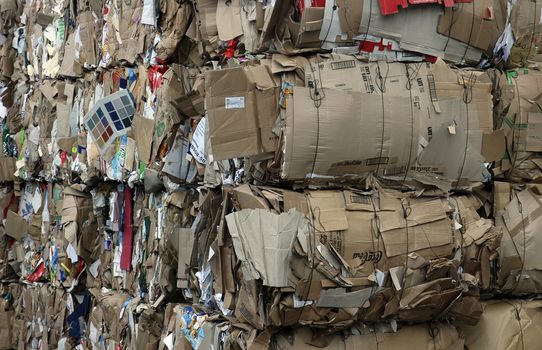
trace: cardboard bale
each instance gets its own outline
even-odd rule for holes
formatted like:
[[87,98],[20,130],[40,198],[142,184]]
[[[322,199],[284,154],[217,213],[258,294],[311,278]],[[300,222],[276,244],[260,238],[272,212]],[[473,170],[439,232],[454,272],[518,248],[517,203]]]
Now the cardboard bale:
[[522,295],[539,293],[542,287],[542,282],[540,272],[541,268],[538,250],[539,240],[538,235],[540,222],[541,202],[541,195],[537,188],[529,188],[519,191],[499,185],[499,187],[503,193],[508,193],[508,202],[501,211],[497,213],[495,220],[496,226],[503,229],[503,235],[500,254],[499,287],[503,293],[513,295]]
[[[498,157],[505,140],[493,132],[491,82],[479,73],[458,72],[452,70],[442,62],[433,65],[425,64],[364,64],[355,59],[336,55],[331,60],[315,63],[306,69],[306,87],[293,87],[293,93],[285,96],[286,109],[283,113],[283,138],[281,154],[281,179],[313,181],[344,177],[364,177],[372,173],[405,181],[408,176],[414,176],[418,167],[432,167],[450,181],[465,179],[472,181],[481,181],[488,176],[483,162]],[[465,93],[469,94],[469,99],[465,100]]]
[[[452,310],[457,318],[476,322],[480,315],[476,297],[465,296],[465,303],[470,303],[470,308],[453,307],[457,300],[463,300],[463,290],[489,289],[496,272],[488,268],[496,262],[501,235],[489,220],[482,219],[476,212],[482,204],[473,197],[459,196],[448,201],[437,198],[403,198],[395,193],[383,190],[374,193],[357,191],[308,191],[304,194],[285,190],[246,186],[233,192],[241,211],[226,216],[227,227],[232,239],[236,258],[239,262],[242,279],[237,281],[245,291],[238,295],[243,299],[242,315],[253,327],[260,328],[259,309],[246,306],[258,303],[258,286],[253,284],[254,279],[262,280],[263,284],[283,288],[266,312],[271,316],[268,322],[276,326],[292,326],[299,322],[316,325],[321,323],[329,325],[349,319],[355,314],[360,319],[372,322],[383,320],[393,315],[406,322],[421,322],[439,317]],[[264,223],[270,219],[292,214],[293,209],[295,213],[304,213],[311,222],[297,227],[293,242],[286,237],[289,230],[279,230],[285,244],[272,244],[258,238],[259,228],[271,229],[268,240],[272,237],[273,225]],[[284,281],[279,284],[270,282],[271,271],[280,271]],[[466,255],[462,263],[455,258],[461,245]],[[278,257],[286,250],[291,250],[290,263]],[[339,308],[339,315],[330,321],[331,308]],[[270,266],[265,256],[274,254],[274,266]],[[460,263],[464,272],[462,276],[456,273]],[[461,224],[453,215],[461,211]],[[284,205],[272,205],[274,198]],[[458,227],[465,229],[462,236]],[[241,306],[236,304],[236,315]]]
[[540,89],[542,85],[542,73],[534,70],[515,70],[494,78],[495,82],[500,84],[499,99],[495,107],[496,128],[503,128],[506,139],[506,153],[496,167],[496,176],[514,182],[524,181],[526,182],[537,181],[542,174],[538,165],[540,161],[540,147],[539,143],[540,131],[538,125],[538,120],[542,114],[542,110],[536,101],[540,98]]
[[510,48],[510,55],[507,62],[508,68],[520,68],[526,66],[528,61],[535,59],[537,52],[537,47],[539,48],[542,42],[539,34],[542,29],[542,24],[536,14],[542,6],[542,0],[533,0],[535,1],[519,2],[511,4],[507,4],[511,11],[509,19],[510,23],[510,27],[514,40],[513,47]]
[[473,350],[492,348],[497,350],[506,349],[526,349],[537,348],[542,330],[542,320],[540,311],[541,303],[540,301],[506,299],[500,300],[499,299],[484,302],[483,307],[484,313],[480,321],[476,326],[458,325],[464,334],[465,340],[465,346]]
[[323,332],[312,332],[306,327],[295,329],[291,335],[286,331],[280,333],[275,336],[274,340],[281,348],[288,349],[301,349],[305,350],[314,349],[327,349],[331,350],[340,349],[358,349],[362,350],[377,349],[395,350],[404,348],[404,344],[407,342],[412,349],[431,349],[435,347],[448,350],[461,350],[464,346],[465,339],[457,328],[449,324],[437,323],[435,324],[424,324],[413,326],[406,326],[401,328],[394,332],[390,329],[386,330],[376,330],[374,331],[366,330],[361,334],[357,333],[353,334],[348,333],[331,336]]

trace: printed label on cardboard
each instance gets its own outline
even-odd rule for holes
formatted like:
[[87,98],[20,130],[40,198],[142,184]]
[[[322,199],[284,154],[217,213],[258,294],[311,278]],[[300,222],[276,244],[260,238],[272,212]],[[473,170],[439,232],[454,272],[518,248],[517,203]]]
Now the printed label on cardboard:
[[244,97],[225,97],[225,108],[228,109],[244,109],[245,107],[245,101]]

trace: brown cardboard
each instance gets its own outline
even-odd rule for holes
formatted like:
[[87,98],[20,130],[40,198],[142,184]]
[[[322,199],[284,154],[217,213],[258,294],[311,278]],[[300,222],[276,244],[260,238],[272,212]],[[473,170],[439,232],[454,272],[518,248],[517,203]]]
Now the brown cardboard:
[[351,37],[356,37],[359,33],[359,24],[361,21],[363,10],[363,6],[364,2],[356,0],[337,0],[336,3],[338,7],[338,13],[341,27],[341,31],[347,33]]
[[343,234],[336,234],[336,239],[330,233],[331,242],[336,247],[341,255],[348,261],[358,258],[359,264],[363,266],[363,272],[368,276],[372,271],[374,266],[379,266],[384,269],[386,262],[386,257],[384,244],[381,237],[374,231],[373,220],[375,215],[371,212],[353,211],[347,211],[346,215],[349,227]]
[[159,58],[165,61],[169,59],[174,53],[186,32],[187,32],[189,25],[194,22],[192,14],[193,14],[193,7],[186,3],[180,3],[173,0],[161,1],[162,8],[162,12],[166,15],[160,16],[161,22],[159,25],[163,30],[160,41],[156,46],[155,49]]
[[8,188],[5,188],[0,191],[0,207],[5,208],[6,212],[2,211],[0,213],[0,220],[3,220],[2,221],[7,218],[7,214],[8,214],[10,210],[15,211],[17,211],[18,203],[18,202],[14,194],[12,189]]
[[6,234],[18,240],[22,239],[27,232],[28,222],[19,215],[9,209],[6,220],[5,229]]
[[535,47],[540,45],[539,33],[542,27],[542,23],[540,22],[538,13],[540,8],[542,8],[542,1],[537,0],[531,1],[517,1],[511,9],[510,22],[515,41],[510,54],[509,61],[507,66],[515,68],[524,67],[527,60],[532,59],[536,53]]
[[[209,138],[213,152],[213,160],[220,160],[254,155],[275,150],[276,137],[271,131],[278,114],[278,89],[267,67],[263,66],[256,66],[205,72],[206,93],[205,97],[209,124]],[[237,84],[230,84],[233,80]]]
[[[542,73],[532,70],[518,70],[514,72],[518,76],[509,80],[505,75],[494,78],[501,88],[500,98],[495,107],[496,114],[499,118],[496,126],[504,130],[506,141],[506,154],[500,162],[497,175],[505,176],[510,181],[534,180],[542,176],[542,172],[536,163],[538,158],[537,154],[526,150],[528,140],[530,149],[539,149],[535,142],[539,137],[539,129],[536,124],[540,110],[535,102],[542,86]],[[533,126],[529,125],[532,120]]]
[[413,349],[434,349],[434,348],[446,350],[463,350],[464,344],[464,337],[453,325],[436,323],[432,325],[428,324],[423,324],[412,326],[406,326],[402,327],[395,332],[390,329],[386,332],[380,331],[354,335],[331,335],[326,332],[316,331],[313,332],[307,327],[297,329],[294,334],[289,336],[279,333],[277,341],[279,342],[280,348],[288,350],[314,350],[318,349],[333,350],[355,350],[359,349],[376,350],[395,350],[404,349],[406,344]]
[[305,194],[300,193],[292,191],[285,191],[283,195],[284,207],[284,211],[288,211],[291,209],[295,209],[300,212],[306,215],[309,213],[309,207],[306,198]]
[[177,287],[180,288],[188,288],[188,270],[192,256],[192,252],[194,244],[194,236],[191,229],[181,228],[178,231],[178,255],[177,280],[178,278]]
[[[323,264],[351,266],[363,276],[369,276],[377,270],[390,272],[396,268],[403,269],[408,260],[409,266],[416,269],[425,266],[426,262],[437,258],[451,258],[455,244],[454,231],[441,203],[438,199],[433,201],[423,200],[411,200],[404,205],[408,215],[408,228],[406,227],[401,200],[389,198],[384,201],[383,207],[386,211],[379,211],[378,206],[367,208],[359,206],[355,210],[349,209],[342,214],[338,211],[336,215],[346,215],[348,229],[341,231],[323,231],[324,226],[316,230],[316,241],[324,245],[318,248]],[[340,209],[337,204],[333,205],[333,194],[341,192],[327,191],[313,191],[307,194],[307,203],[311,202],[311,195],[322,193],[323,202],[332,203],[327,207]],[[423,277],[416,279],[409,277],[405,286],[420,284],[424,281]],[[426,319],[425,316],[416,316],[415,310],[411,314],[402,316],[413,320]],[[432,309],[433,314],[438,313],[450,304],[443,303],[441,309]],[[311,287],[310,291],[315,294],[312,298],[319,296],[318,288]],[[457,288],[444,292],[457,296]],[[318,221],[313,211],[311,216],[316,227]],[[343,196],[350,197],[352,192],[346,191]],[[430,296],[436,292],[426,287]],[[403,277],[396,277],[399,286]],[[467,214],[467,209],[463,208],[461,212]],[[474,266],[475,271],[479,271],[479,266]],[[328,278],[334,278],[331,271]],[[308,290],[307,286],[299,290]],[[421,294],[416,300],[425,296]],[[348,279],[348,283],[352,283],[352,279]],[[338,285],[332,283],[329,287]],[[380,198],[386,197],[381,193]],[[307,292],[300,292],[303,296]],[[331,251],[337,252],[334,256]]]
[[51,81],[46,81],[44,84],[39,87],[40,92],[44,95],[49,103],[54,104],[55,102],[54,95],[55,97],[56,91],[56,90]]
[[27,227],[27,232],[30,237],[37,243],[41,243],[42,224],[42,216],[39,214],[35,214],[33,215],[32,215],[31,219]]
[[287,1],[285,2],[276,2],[273,4],[267,4],[264,17],[264,22],[262,27],[262,31],[259,44],[261,48],[268,46],[268,42],[275,37],[277,32],[277,28],[288,15],[291,10],[292,5],[293,4]]
[[[438,257],[451,256],[454,239],[449,220],[442,216],[445,212],[441,209],[433,214],[423,212],[431,205],[442,208],[441,204],[430,201],[428,205],[414,204],[409,209],[411,215],[408,219],[408,248],[406,244],[407,231],[402,209],[388,212],[358,211],[346,211],[349,228],[343,233],[329,233],[328,238],[346,260],[350,261],[357,258],[363,272],[367,275],[372,272],[374,267],[384,270],[404,264],[405,256],[414,252],[427,259]],[[422,214],[427,218],[418,221]],[[380,235],[376,230],[377,226],[380,230]],[[425,233],[429,231],[433,233],[430,235]],[[395,200],[398,205],[401,201]],[[374,221],[376,216],[379,222]]]
[[333,288],[329,289],[325,289],[321,291],[316,305],[319,307],[329,307],[352,308],[358,308],[363,306],[369,299],[372,293],[371,289],[368,288],[353,292],[348,292],[343,288]]
[[[425,224],[423,227],[415,226],[410,226],[407,228],[382,232],[383,241],[386,250],[386,254],[388,258],[401,255],[406,255],[413,251],[425,249],[438,248],[442,246],[446,246],[449,254],[442,254],[445,256],[451,256],[453,245],[453,234],[448,220],[445,219]],[[432,233],[430,239],[427,234],[428,230]]]
[[[501,132],[493,133],[491,83],[484,81],[476,73],[461,75],[439,60],[435,65],[423,64],[365,64],[349,56],[334,55],[329,61],[317,62],[305,68],[306,86],[320,85],[319,91],[309,88],[294,87],[293,97],[286,97],[286,106],[283,151],[282,176],[286,179],[310,178],[312,169],[316,172],[313,176],[354,174],[361,176],[369,172],[378,170],[379,174],[401,176],[415,164],[441,168],[446,178],[456,180],[459,176],[475,181],[481,181],[486,173],[484,159],[498,157],[504,146]],[[472,85],[472,97],[468,104],[463,101],[464,88],[472,80],[476,81]],[[448,126],[453,125],[461,130],[452,135],[448,131]],[[398,121],[399,110],[408,111],[406,117]],[[346,128],[335,120],[343,120],[351,128]],[[347,147],[339,140],[350,140]],[[413,149],[417,145],[422,146],[421,152]],[[356,154],[359,147],[365,155]],[[406,90],[404,86],[411,86],[411,90]],[[454,152],[442,152],[453,148]],[[385,75],[385,81],[378,78]],[[317,91],[320,97],[314,98]],[[486,154],[482,156],[483,146]],[[410,159],[410,167],[406,164]]]
[[71,33],[68,37],[64,50],[64,54],[60,68],[59,73],[61,75],[71,77],[81,77],[83,72],[83,68],[81,64],[76,60],[75,54],[76,46],[75,37],[75,33]]
[[82,65],[87,64],[94,67],[97,63],[97,51],[95,27],[94,18],[92,12],[88,11],[84,11],[86,12],[79,13],[77,19],[78,26],[76,30],[78,32],[78,36],[80,40],[80,43],[76,43],[77,50],[79,51],[79,61]]
[[154,121],[140,116],[136,115],[133,122],[133,127],[134,139],[136,143],[136,147],[138,152],[139,159],[145,163],[148,163],[151,159],[152,142],[153,138],[154,130]]
[[220,40],[225,41],[231,40],[242,35],[243,35],[243,29],[241,23],[241,11],[240,0],[233,0],[229,2],[225,2],[219,1],[217,4],[216,19],[216,23],[219,36]]
[[13,310],[9,311],[5,310],[0,310],[0,349],[10,349],[12,346],[12,328],[13,320],[15,313]]
[[345,203],[343,193],[339,191],[312,191],[307,196],[307,198],[314,222],[315,229],[318,231],[339,231],[348,229],[348,224],[346,214]]
[[437,27],[442,10],[441,6],[411,6],[405,11],[400,11],[395,14],[386,16],[382,15],[377,0],[364,0],[363,5],[363,13],[359,28],[360,33],[394,40],[398,42],[400,49],[438,57],[457,63],[464,60],[468,63],[477,64],[480,59],[482,51],[455,39],[437,32]]
[[492,300],[483,303],[483,313],[480,322],[475,326],[471,326],[460,324],[459,326],[465,334],[465,344],[468,349],[473,350],[492,349],[496,350],[521,349],[537,349],[540,345],[540,338],[542,335],[542,314],[540,311],[542,304],[540,301],[518,300],[511,299],[511,300],[502,299],[504,300]]
[[440,34],[445,35],[483,50],[492,50],[504,27],[505,21],[506,8],[502,9],[500,0],[478,0],[471,3],[460,5],[458,9],[446,8],[443,15],[440,16],[437,29]]
[[70,137],[71,109],[73,108],[69,105],[62,103],[57,103],[57,133],[58,137],[62,138],[66,138]]
[[[406,110],[410,110],[411,99],[389,93],[382,96],[358,92],[325,89],[325,96],[320,103],[313,101],[314,91],[308,88],[294,87],[294,97],[287,100],[287,108],[292,114],[286,112],[286,126],[284,138],[284,158],[282,166],[282,178],[291,180],[322,176],[338,176],[346,173],[364,175],[371,171],[396,175],[402,174],[407,167],[408,160],[413,161],[415,152],[416,142],[411,142],[411,138],[417,140],[417,128],[412,125],[417,119],[397,120],[394,116],[400,115]],[[414,131],[412,135],[403,133],[405,129]]]
[[[484,159],[479,150],[479,147],[473,146],[473,143],[481,143],[482,133],[471,131],[467,132],[464,126],[451,123],[450,127],[453,131],[443,126],[435,131],[433,140],[425,147],[418,159],[419,163],[423,165],[435,165],[444,167],[444,176],[449,179],[458,182],[463,179],[467,179],[471,181],[483,181],[485,172]],[[447,158],[442,157],[443,154],[448,154]]]
[[503,230],[503,236],[501,244],[499,282],[502,290],[507,294],[516,295],[538,293],[542,288],[542,280],[540,273],[542,266],[542,260],[539,253],[542,243],[539,234],[542,223],[542,197],[533,190],[528,188],[512,195],[502,214],[495,217],[495,225]]
[[504,156],[506,148],[506,141],[505,137],[504,130],[497,130],[491,133],[484,133],[482,141],[482,148],[481,152],[484,157],[486,162],[491,162],[500,160]]
[[526,136],[525,145],[525,150],[529,152],[542,152],[542,113],[536,112],[527,112],[525,114],[528,125]]
[[[14,71],[14,63],[16,59],[16,50],[12,49],[9,45],[3,45],[0,51],[0,59],[1,69],[2,75],[7,78],[11,77]],[[7,41],[13,38],[11,35],[7,37]]]
[[288,26],[293,43],[296,48],[319,48],[321,44],[319,37],[322,26],[324,14],[324,7],[307,7],[303,12],[299,23],[293,21],[291,17],[288,17]]
[[3,182],[14,181],[15,179],[14,173],[16,172],[16,158],[6,157],[0,157],[0,181]]
[[493,190],[493,216],[501,215],[506,206],[511,200],[511,187],[510,183],[498,181],[495,180]]
[[130,3],[124,3],[120,6],[122,10],[118,14],[118,29],[120,37],[121,38],[115,37],[117,44],[116,61],[126,61],[132,63],[134,63],[138,55],[144,51],[145,33],[146,26],[139,25],[140,20],[143,8],[143,3],[139,2],[132,2]]
[[217,20],[216,16],[217,12],[217,2],[212,0],[205,0],[203,1],[198,1],[195,7],[196,9],[195,16],[196,14],[196,20],[201,23],[198,27],[199,34],[198,39],[203,41],[207,45],[211,40],[215,40],[218,35],[217,26]]
[[306,234],[307,227],[305,219],[302,214],[294,210],[278,215],[262,209],[245,209],[226,216],[226,220],[232,239],[236,255],[241,264],[245,278],[249,280],[261,278],[264,285],[279,287],[286,287],[288,283],[289,268],[288,259],[294,240],[297,236]]
[[242,209],[258,209],[256,208],[265,209],[270,209],[270,206],[266,199],[256,195],[251,189],[249,185],[244,184],[235,188],[233,191],[233,195],[235,199],[239,205]]
[[62,150],[66,152],[71,152],[74,146],[77,146],[77,142],[78,140],[77,136],[73,136],[75,137],[64,137],[56,139],[58,147]]
[[193,117],[200,116],[205,114],[204,105],[204,100],[198,91],[191,91],[186,95],[172,100],[172,104],[179,110],[187,117]]

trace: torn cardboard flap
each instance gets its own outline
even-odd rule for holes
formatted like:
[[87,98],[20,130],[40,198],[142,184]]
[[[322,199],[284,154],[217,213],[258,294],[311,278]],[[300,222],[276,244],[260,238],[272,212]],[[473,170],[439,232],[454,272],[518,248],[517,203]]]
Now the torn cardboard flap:
[[226,215],[226,220],[233,242],[236,254],[242,265],[246,279],[262,279],[264,285],[278,287],[286,287],[288,283],[289,269],[288,259],[294,240],[300,232],[308,229],[306,220],[302,214],[294,210],[278,215],[269,212],[261,209],[247,209]]
[[193,117],[200,116],[205,114],[204,104],[204,100],[198,91],[191,91],[186,95],[175,99],[171,102],[184,116],[189,117]]
[[242,35],[243,35],[243,29],[241,25],[241,11],[240,0],[232,0],[234,1],[227,2],[219,1],[217,4],[216,19],[216,23],[219,36],[220,40],[225,41],[231,40]]
[[336,288],[332,289],[325,289],[321,291],[317,303],[317,307],[331,307],[352,308],[350,307],[358,308],[362,307],[369,299],[372,293],[370,288],[363,289],[359,291],[353,292],[348,292],[343,288]]
[[[437,32],[438,23],[443,10],[438,6],[413,6],[407,10],[388,16],[382,15],[376,0],[363,1],[363,8],[362,17],[359,28],[359,33],[390,39],[398,41],[401,49],[442,58],[457,63],[464,61],[471,63],[477,63],[481,57],[482,51],[474,47],[470,47],[465,43]],[[471,25],[458,28],[470,29]]]
[[139,157],[144,163],[148,163],[151,158],[151,154],[152,144],[154,129],[154,121],[150,119],[144,118],[140,116],[136,115],[133,122],[133,130],[134,138]]
[[384,232],[395,229],[415,226],[442,220],[447,218],[447,216],[441,201],[438,199],[429,200],[425,201],[421,200],[413,200],[409,201],[408,199],[401,202],[402,208],[404,210],[397,210],[393,212],[384,211],[378,213],[380,220],[380,230]]
[[348,223],[346,217],[346,212],[344,198],[342,192],[336,191],[312,191],[307,196],[315,227],[319,231],[339,231],[348,229]]
[[39,89],[46,98],[48,102],[55,106],[56,103],[55,98],[54,98],[56,94],[56,90],[54,86],[52,81],[49,80],[44,82],[45,83],[41,85],[40,84]]
[[300,193],[292,191],[284,191],[283,193],[284,207],[284,211],[288,211],[291,209],[295,209],[305,215],[309,215],[309,207],[307,199],[305,194]]
[[361,21],[363,10],[363,1],[351,0],[337,0],[336,3],[338,7],[338,13],[342,32],[348,33],[351,38],[356,37],[359,33],[359,28],[358,26]]
[[320,7],[307,7],[302,13],[300,21],[296,23],[289,15],[288,20],[288,26],[293,43],[296,48],[320,48],[321,42],[319,37],[323,22],[324,14],[324,8]]
[[[482,141],[482,152],[481,152],[484,157],[486,162],[490,162],[497,161],[503,158],[505,153],[506,145],[506,141],[505,137],[504,130],[500,129],[502,130],[497,130],[491,133],[484,133]],[[539,132],[540,128],[539,126],[538,130]]]
[[300,69],[304,69],[304,67],[309,63],[305,57],[297,56],[288,56],[280,54],[273,54],[272,59],[271,70],[273,74],[276,74],[284,72],[292,71]]
[[18,240],[22,239],[27,232],[28,224],[26,220],[22,217],[16,213],[8,209],[8,213],[6,218],[5,231],[6,234]]
[[[447,253],[443,256],[452,256],[454,237],[450,222],[447,218],[442,220],[435,221],[420,225],[398,229],[382,232],[382,237],[384,244],[387,257],[392,257],[402,255],[408,255],[410,252],[423,250],[425,249],[444,248]],[[436,250],[429,254],[440,257]]]
[[239,204],[242,209],[264,209],[269,210],[270,206],[266,199],[259,196],[251,190],[249,185],[244,184],[234,189],[234,195],[235,199]]

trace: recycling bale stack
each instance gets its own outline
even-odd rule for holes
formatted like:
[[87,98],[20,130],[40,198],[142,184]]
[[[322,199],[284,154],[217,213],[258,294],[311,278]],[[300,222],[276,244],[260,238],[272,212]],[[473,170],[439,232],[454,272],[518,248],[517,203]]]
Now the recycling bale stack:
[[418,4],[388,0],[296,0],[114,1],[92,0],[88,2],[1,0],[0,11],[0,349],[283,349],[403,349],[406,341],[415,349],[535,349],[542,325],[542,314],[536,300],[542,291],[539,256],[542,158],[540,117],[542,113],[541,1],[463,0]]

